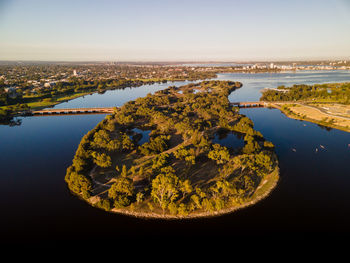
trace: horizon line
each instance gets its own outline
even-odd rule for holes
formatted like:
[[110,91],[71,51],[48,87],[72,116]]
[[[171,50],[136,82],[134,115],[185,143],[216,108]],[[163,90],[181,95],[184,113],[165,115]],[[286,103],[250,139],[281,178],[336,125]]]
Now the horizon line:
[[99,63],[107,62],[112,63],[110,62],[117,63],[240,63],[263,62],[314,62],[329,61],[350,60],[350,57],[340,57],[338,58],[328,58],[310,59],[304,58],[306,59],[278,59],[274,58],[268,59],[262,60],[264,59],[231,60],[170,60],[172,59],[166,60],[117,60],[113,59],[109,60],[69,60],[51,59],[53,60],[39,59],[3,59],[5,60],[0,59],[0,62],[77,62],[82,63],[101,62]]

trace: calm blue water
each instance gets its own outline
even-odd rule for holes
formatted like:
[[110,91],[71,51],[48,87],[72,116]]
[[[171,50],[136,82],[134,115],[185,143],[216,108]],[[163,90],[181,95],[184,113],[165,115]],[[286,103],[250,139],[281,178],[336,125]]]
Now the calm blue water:
[[219,80],[231,80],[243,82],[243,87],[230,94],[229,98],[231,102],[246,101],[258,101],[261,96],[261,90],[265,88],[276,88],[281,85],[285,85],[287,87],[297,84],[309,84],[343,82],[350,82],[350,70],[339,70],[335,71],[299,71],[295,72],[273,73],[260,73],[254,74],[238,73],[219,74],[217,78]]
[[[91,207],[70,193],[64,181],[65,172],[71,162],[82,136],[103,119],[105,115],[91,115],[30,117],[22,118],[22,125],[13,127],[0,126],[0,216],[2,242],[15,241],[23,242],[53,240],[97,240],[112,241],[117,239],[161,237],[178,237],[182,239],[195,236],[218,236],[223,235],[237,238],[276,235],[283,238],[320,235],[346,235],[350,233],[350,179],[348,168],[350,161],[350,134],[334,129],[329,131],[314,124],[287,118],[276,109],[259,109],[240,110],[254,121],[256,129],[262,132],[265,138],[275,144],[280,163],[281,179],[277,187],[268,198],[251,207],[232,214],[215,218],[185,221],[142,220],[109,213]],[[230,95],[231,101],[244,100],[258,100],[261,88],[300,83],[313,83],[350,81],[350,72],[330,71],[274,74],[221,74],[218,79],[230,79],[243,82],[243,87]],[[63,107],[118,106],[127,101],[173,84],[168,83],[123,90],[117,90],[76,99],[58,106]]]
[[212,141],[213,143],[217,143],[223,146],[235,149],[238,148],[243,147],[244,145],[244,141],[243,139],[244,137],[238,135],[232,132],[229,132],[229,133],[221,135],[217,134],[215,134],[215,136],[213,140]]
[[179,86],[186,85],[190,82],[184,81],[180,81],[178,82],[158,83],[150,85],[146,85],[136,88],[128,88],[117,90],[109,90],[102,94],[96,93],[82,97],[66,102],[54,106],[54,108],[69,108],[92,107],[118,107],[131,100],[141,97],[145,97],[149,93],[153,93],[159,90],[161,90],[173,85]]
[[142,134],[142,138],[138,141],[138,145],[142,145],[143,143],[148,142],[150,138],[149,134],[151,133],[151,130],[143,130],[136,128],[132,129],[133,132],[134,130],[134,132]]
[[348,166],[350,162],[350,134],[342,131],[333,129],[329,131],[314,124],[287,118],[276,109],[267,109],[245,109],[240,111],[254,121],[256,129],[263,133],[265,138],[275,144],[280,164],[281,179],[276,189],[270,197],[260,205],[266,208],[279,210],[274,216],[274,221],[277,225],[276,229],[285,231],[290,228],[298,233],[313,232],[326,234],[331,233],[349,233],[350,205],[350,180]]

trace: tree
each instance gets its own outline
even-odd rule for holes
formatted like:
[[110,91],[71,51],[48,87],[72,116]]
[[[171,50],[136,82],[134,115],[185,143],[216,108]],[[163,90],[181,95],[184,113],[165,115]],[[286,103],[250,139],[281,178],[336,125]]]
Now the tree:
[[213,204],[213,201],[208,199],[209,198],[205,198],[202,200],[201,207],[202,207],[208,212],[214,212],[215,210],[215,204]]
[[191,195],[191,201],[193,202],[195,207],[198,208],[202,208],[201,204],[201,200],[200,202],[201,198],[196,194],[192,194],[194,195]]
[[264,147],[269,148],[274,148],[275,147],[273,143],[269,141],[264,141]]
[[166,173],[162,173],[157,176],[152,182],[152,188],[151,195],[155,201],[157,201],[161,207],[164,214],[164,211],[170,203],[174,201],[178,196],[179,190],[180,190],[178,177],[173,173],[172,172],[168,172]]
[[190,164],[194,165],[195,163],[195,158],[194,154],[191,154],[190,150],[192,149],[193,151],[193,147],[189,150],[188,150],[183,146],[181,146],[178,150],[174,152],[175,159],[176,158],[181,160],[185,160],[187,164],[192,165]]
[[176,215],[178,211],[178,207],[176,203],[172,202],[168,205],[168,207],[170,214],[175,215]]
[[124,134],[122,136],[122,146],[123,150],[132,150],[134,146],[134,145],[132,141],[129,137],[128,135]]
[[270,172],[273,165],[273,162],[271,158],[268,153],[269,152],[264,151],[263,152],[259,152],[259,154],[256,154],[252,156],[243,158],[243,164],[251,170],[255,172],[258,176],[263,176],[269,172]]
[[213,150],[209,151],[208,155],[208,159],[209,158],[216,161],[218,165],[219,164],[222,164],[228,161],[229,161],[230,155],[228,149],[224,146],[219,145],[221,144],[214,144],[213,146]]
[[189,213],[188,207],[183,203],[181,203],[178,207],[177,211],[179,215],[183,216],[187,216]]
[[137,203],[139,203],[143,201],[144,199],[144,193],[140,192],[139,191],[136,195],[136,199]]
[[139,146],[139,151],[140,149],[141,154],[145,155],[149,155],[159,153],[161,153],[169,148],[169,142],[170,136],[161,135],[152,139],[148,142],[145,143],[141,146]]
[[111,209],[111,205],[110,200],[106,199],[103,199],[101,200],[95,204],[95,206],[102,209],[106,211],[109,211]]
[[193,190],[193,188],[190,181],[188,180],[184,180],[186,181],[180,181],[180,189],[183,194],[183,198],[186,196],[184,195],[191,193]]
[[133,166],[128,170],[131,172],[131,176],[134,177],[136,172],[135,167]]
[[94,163],[95,163],[99,166],[103,168],[105,168],[110,167],[112,163],[111,162],[111,157],[104,153],[100,153],[93,151],[91,154],[93,158]]
[[127,177],[127,170],[126,165],[123,165],[122,168],[121,177]]
[[233,130],[236,131],[243,133],[246,133],[252,130],[253,130],[254,122],[247,117],[243,117],[233,126]]
[[247,154],[251,154],[257,152],[261,150],[261,148],[258,142],[254,140],[254,137],[249,135],[246,135],[244,139],[246,142],[245,146],[243,148],[243,153]]
[[152,160],[152,169],[157,170],[155,169],[160,169],[165,166],[168,162],[169,156],[167,153],[163,153],[158,155]]
[[114,199],[119,195],[123,195],[128,196],[128,197],[133,195],[134,189],[133,184],[131,179],[124,177],[119,177],[116,181],[111,187],[108,192],[108,196],[113,199]]
[[108,197],[114,200],[115,200],[114,205],[117,208],[127,206],[130,204],[130,199],[133,195],[134,191],[133,183],[131,179],[124,176],[120,176],[108,191]]
[[92,184],[90,179],[81,174],[80,174],[75,171],[70,167],[71,168],[67,169],[67,174],[65,178],[66,182],[69,184],[69,188],[75,193],[79,194],[80,193],[84,193],[85,197],[89,196],[87,195],[92,188]]
[[106,130],[99,130],[99,131],[94,133],[94,139],[91,143],[91,146],[96,149],[105,149],[109,151],[114,151],[120,148],[120,142],[117,140],[112,140]]

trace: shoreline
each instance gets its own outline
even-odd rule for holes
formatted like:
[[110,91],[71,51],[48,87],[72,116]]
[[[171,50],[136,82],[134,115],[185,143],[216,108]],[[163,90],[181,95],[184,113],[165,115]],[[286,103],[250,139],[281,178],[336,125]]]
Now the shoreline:
[[[40,110],[50,108],[52,108],[57,105],[88,95],[92,95],[101,91],[97,90],[92,90],[84,92],[76,93],[66,96],[61,96],[57,98],[56,97],[54,101],[44,101],[46,102],[40,101],[33,102],[27,103],[23,103],[19,105],[26,105],[28,106],[30,110]],[[168,82],[177,81],[183,81],[181,80],[152,80],[142,79],[142,81],[146,81],[141,85],[151,85],[157,83],[163,83],[164,81]],[[25,117],[22,115],[18,113],[21,111],[16,111],[7,116],[7,117],[11,119],[15,117]],[[103,93],[109,90],[117,90],[121,88],[107,88],[103,90]],[[8,105],[6,106],[0,106],[0,109],[4,109],[4,111],[7,107],[11,107],[15,105]],[[133,85],[125,87],[123,88],[137,88],[141,86],[133,86],[131,86]],[[34,105],[36,106],[30,106],[32,105],[30,104]]]
[[[281,107],[280,105],[269,102],[268,101],[269,105],[267,107],[275,108],[276,109],[280,110],[286,117],[297,120],[304,121],[312,123],[323,126],[329,128],[340,130],[346,132],[350,132],[350,129],[347,129],[346,127],[333,124],[327,123],[313,119],[309,117],[301,117],[297,116],[294,112],[291,113]],[[337,118],[337,116],[332,116],[332,118]],[[286,101],[286,104],[294,104],[292,103],[287,103]],[[339,118],[342,118],[340,115]]]
[[[276,188],[279,181],[279,169],[278,164],[275,169],[268,175],[265,177],[273,177],[269,180],[265,178],[259,186],[251,199],[245,203],[238,206],[232,207],[228,207],[219,211],[211,212],[200,212],[192,214],[188,214],[187,216],[178,216],[169,214],[165,214],[141,212],[137,212],[124,209],[115,209],[115,208],[105,212],[127,216],[147,220],[191,220],[205,218],[211,218],[233,213],[237,211],[242,209],[247,208],[256,204],[262,200],[267,198],[273,191]],[[260,189],[268,183],[271,183],[266,187],[268,187],[263,193],[256,196],[258,190]],[[81,198],[89,204],[96,208],[93,203],[85,199]]]
[[[84,154],[92,137],[95,136],[96,129],[102,129],[104,124],[108,129],[108,121],[115,125],[112,119],[104,121],[97,126],[86,135],[82,140],[78,148],[73,164],[67,169],[67,173],[65,179],[71,190],[92,206],[108,212],[140,218],[149,218],[170,220],[187,219],[206,218],[228,214],[243,208],[248,207],[257,203],[268,196],[277,185],[279,178],[278,158],[274,150],[274,146],[269,144],[265,144],[265,140],[261,134],[253,129],[253,123],[246,117],[234,112],[230,114],[231,107],[227,99],[221,103],[224,105],[228,104],[225,109],[227,114],[223,122],[226,120],[228,128],[246,134],[251,134],[251,138],[246,139],[250,142],[256,140],[252,148],[246,147],[234,162],[221,167],[222,162],[211,162],[210,159],[217,160],[215,156],[209,155],[216,150],[211,148],[212,142],[201,142],[204,146],[208,145],[204,153],[206,157],[205,161],[207,171],[203,171],[203,165],[196,165],[194,172],[193,185],[202,187],[195,190],[191,186],[189,191],[183,190],[183,197],[187,194],[197,198],[189,205],[190,198],[189,197],[184,204],[183,199],[178,202],[180,206],[178,211],[177,205],[168,209],[168,203],[164,206],[160,205],[153,200],[151,195],[147,192],[147,199],[142,195],[141,199],[134,199],[126,205],[120,204],[113,191],[117,191],[113,188],[112,194],[107,191],[110,186],[110,173],[115,174],[114,170],[104,168],[119,165],[114,156],[110,157],[107,165],[103,166],[89,155]],[[236,89],[242,87],[241,83],[228,81],[224,82],[216,81],[212,83],[199,84],[195,87],[191,86],[181,86],[185,90],[184,94],[190,94],[192,90],[196,88],[204,92],[208,92],[207,89],[213,85],[217,86],[218,91],[212,95],[208,97],[207,101],[212,101],[220,95],[227,96]],[[172,163],[167,163],[168,167],[175,166],[179,173],[175,175],[175,170],[169,172],[169,176],[179,176],[186,171],[181,168],[185,164],[183,158],[176,155]],[[169,87],[167,92],[159,93],[157,98],[169,97],[176,101],[174,98],[181,98],[185,96],[176,89]],[[94,163],[102,167],[100,172],[102,183],[98,183],[99,180],[95,181],[90,172],[89,175],[85,175],[93,166]],[[173,140],[166,149],[162,149],[161,153],[174,152],[178,145],[182,145],[186,142],[185,138],[184,141]],[[222,125],[219,121],[223,120],[215,115],[208,115],[214,120],[213,127],[216,129]],[[124,154],[122,159],[117,159],[121,163],[126,160],[131,160],[131,156],[137,160],[143,156],[135,155],[130,155]],[[146,167],[148,173],[153,172],[155,168],[147,163],[141,167]],[[219,182],[221,178],[225,185],[218,184],[218,191],[211,183]],[[124,163],[123,168],[123,176],[128,176],[128,172]],[[135,175],[136,169],[142,169],[138,166],[132,166],[134,170],[131,175]],[[222,195],[217,195],[221,188],[226,189]],[[174,122],[182,123],[174,115]],[[171,130],[170,134],[177,138],[174,134],[177,130]],[[80,161],[89,166],[85,167],[79,165]],[[152,181],[149,181],[143,188],[148,187]],[[205,93],[201,95],[196,95],[201,98],[206,95]],[[228,158],[233,158],[227,150]],[[85,183],[83,176],[87,177],[88,181]],[[236,178],[236,186],[231,182]],[[134,126],[143,124],[133,122]],[[257,173],[256,169],[261,169],[261,173]],[[257,162],[262,158],[265,158],[262,162]],[[138,171],[144,174],[144,169]],[[179,100],[185,105],[186,101]],[[159,160],[152,158],[153,162]],[[211,131],[207,126],[206,131]],[[134,182],[131,187],[136,187]],[[111,140],[115,137],[107,137]],[[248,159],[252,158],[250,162],[244,158]],[[162,103],[162,99],[157,99]],[[180,130],[180,135],[184,132]],[[146,152],[146,156],[151,155]],[[142,164],[146,161],[142,159]],[[248,167],[248,172],[244,170]],[[160,176],[165,176],[160,174],[155,180]],[[139,177],[138,179],[133,181],[140,181]],[[106,186],[101,188],[102,184]],[[230,179],[226,178],[230,175]],[[160,165],[164,166],[163,162]],[[200,183],[204,180],[205,183]]]

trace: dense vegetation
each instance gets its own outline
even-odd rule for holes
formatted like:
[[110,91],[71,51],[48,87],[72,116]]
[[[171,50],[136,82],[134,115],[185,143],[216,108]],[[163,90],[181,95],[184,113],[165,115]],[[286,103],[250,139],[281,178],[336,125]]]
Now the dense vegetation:
[[346,104],[350,104],[350,83],[336,83],[332,84],[298,85],[293,85],[292,87],[286,88],[283,86],[281,86],[276,89],[268,89],[264,91],[262,96],[260,100],[265,101],[306,101],[310,102],[314,101],[335,102]]
[[[68,168],[65,179],[71,191],[95,206],[109,211],[129,213],[140,216],[180,217],[209,215],[241,207],[253,200],[257,191],[269,180],[269,175],[277,170],[277,161],[272,143],[264,140],[262,134],[254,129],[253,121],[240,114],[238,108],[231,106],[228,100],[228,95],[242,84],[226,81],[204,81],[180,87],[172,87],[129,102],[107,117],[92,130],[84,136],[76,152],[72,165]],[[211,141],[218,132],[235,133],[245,139],[244,147],[232,149]],[[142,144],[138,144],[143,135],[139,132],[135,132],[135,128],[150,132],[148,141]]]

